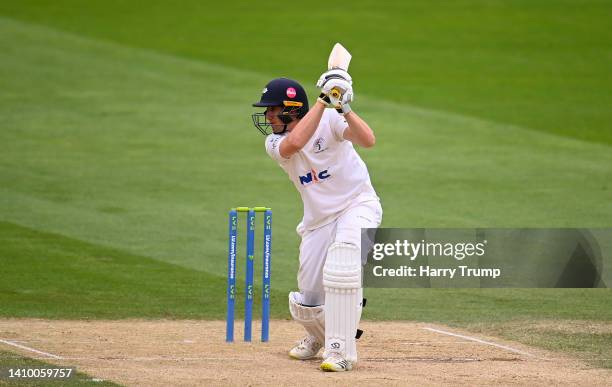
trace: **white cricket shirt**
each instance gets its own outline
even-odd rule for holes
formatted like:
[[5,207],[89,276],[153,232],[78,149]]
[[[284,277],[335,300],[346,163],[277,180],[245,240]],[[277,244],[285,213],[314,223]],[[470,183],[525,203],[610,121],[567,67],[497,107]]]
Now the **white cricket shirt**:
[[304,208],[303,226],[305,230],[312,230],[325,225],[333,221],[350,205],[364,201],[379,200],[372,186],[367,168],[350,141],[343,139],[343,132],[348,126],[346,120],[333,109],[326,109],[314,134],[305,146],[288,159],[282,157],[279,152],[280,144],[284,139],[286,134],[271,134],[267,136],[265,144],[267,153],[276,160],[289,177],[301,195]]

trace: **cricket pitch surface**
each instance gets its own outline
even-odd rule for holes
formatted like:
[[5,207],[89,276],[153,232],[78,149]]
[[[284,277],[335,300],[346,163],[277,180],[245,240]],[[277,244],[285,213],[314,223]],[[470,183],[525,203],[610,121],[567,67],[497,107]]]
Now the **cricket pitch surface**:
[[235,343],[225,343],[225,321],[165,320],[78,320],[0,319],[0,349],[63,366],[73,366],[94,378],[112,381],[124,385],[266,385],[423,385],[593,385],[612,385],[612,371],[594,368],[568,356],[436,324],[409,322],[385,322],[363,321],[360,326],[365,332],[359,342],[360,362],[352,372],[324,373],[318,369],[321,359],[299,361],[290,359],[286,353],[303,334],[303,329],[294,321],[276,320],[271,322],[270,343],[259,343],[259,321],[254,321],[253,343],[242,343],[242,321],[236,321]]

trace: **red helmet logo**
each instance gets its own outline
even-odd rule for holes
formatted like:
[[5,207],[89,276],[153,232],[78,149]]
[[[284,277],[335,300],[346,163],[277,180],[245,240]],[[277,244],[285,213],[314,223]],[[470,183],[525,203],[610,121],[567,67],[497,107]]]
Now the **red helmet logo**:
[[286,95],[290,98],[294,98],[295,97],[297,93],[295,89],[292,87],[288,87],[286,91]]

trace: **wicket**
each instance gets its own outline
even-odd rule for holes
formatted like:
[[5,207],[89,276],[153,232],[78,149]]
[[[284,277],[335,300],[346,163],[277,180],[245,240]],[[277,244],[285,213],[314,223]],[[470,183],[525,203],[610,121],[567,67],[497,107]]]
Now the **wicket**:
[[262,318],[261,341],[266,343],[269,339],[270,300],[271,290],[270,286],[271,274],[272,215],[272,209],[265,207],[237,207],[229,210],[229,237],[228,260],[227,307],[226,332],[226,342],[234,342],[234,310],[236,295],[236,265],[237,243],[238,213],[242,212],[247,213],[246,267],[245,276],[244,341],[250,342],[252,334],[252,321],[254,289],[254,255],[255,233],[255,213],[264,212],[263,256],[262,310]]

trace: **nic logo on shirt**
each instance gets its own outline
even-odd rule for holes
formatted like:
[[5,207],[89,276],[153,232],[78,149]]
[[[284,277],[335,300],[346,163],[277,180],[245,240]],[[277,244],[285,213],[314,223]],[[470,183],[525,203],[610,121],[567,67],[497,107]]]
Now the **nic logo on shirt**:
[[318,172],[313,169],[305,175],[301,176],[299,176],[300,182],[303,185],[307,185],[313,182],[319,182],[328,178],[331,176],[328,172],[328,170],[323,170],[325,171]]

